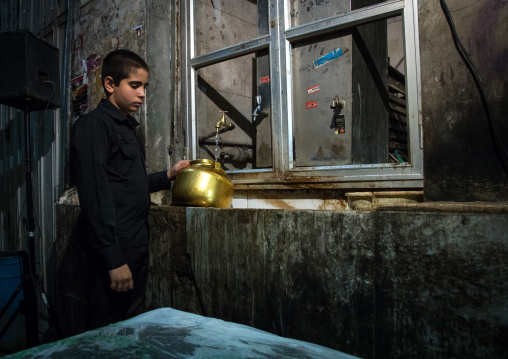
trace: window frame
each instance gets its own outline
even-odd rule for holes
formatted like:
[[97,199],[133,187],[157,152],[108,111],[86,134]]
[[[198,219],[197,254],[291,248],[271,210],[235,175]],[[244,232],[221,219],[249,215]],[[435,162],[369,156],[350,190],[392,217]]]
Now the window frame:
[[[269,34],[261,36],[199,56],[195,56],[194,41],[194,17],[193,0],[186,0],[184,4],[184,47],[183,51],[184,73],[182,86],[185,91],[186,141],[188,148],[188,158],[192,159],[196,158],[198,146],[195,104],[196,72],[200,68],[265,49],[269,49],[270,64],[272,146],[273,166],[269,169],[255,169],[227,171],[237,189],[304,188],[423,188],[423,149],[419,45],[417,0],[391,0],[290,28],[289,0],[269,0],[268,12]],[[389,18],[402,15],[404,30],[404,45],[406,73],[406,94],[408,129],[409,162],[404,164],[362,164],[312,167],[295,167],[293,159],[293,145],[292,141],[293,129],[291,59],[291,46],[295,42],[346,29],[378,20]]]

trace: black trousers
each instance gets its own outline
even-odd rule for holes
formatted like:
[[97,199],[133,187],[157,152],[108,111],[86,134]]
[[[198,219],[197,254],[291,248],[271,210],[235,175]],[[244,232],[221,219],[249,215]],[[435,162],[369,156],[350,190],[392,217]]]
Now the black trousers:
[[85,294],[88,306],[85,321],[85,330],[91,330],[131,318],[143,313],[145,303],[149,264],[149,245],[133,248],[124,248],[124,252],[127,263],[132,273],[134,286],[133,289],[125,292],[116,292],[110,288],[110,279],[108,271],[102,267],[98,261],[98,256],[90,251],[81,251],[86,271],[86,289]]

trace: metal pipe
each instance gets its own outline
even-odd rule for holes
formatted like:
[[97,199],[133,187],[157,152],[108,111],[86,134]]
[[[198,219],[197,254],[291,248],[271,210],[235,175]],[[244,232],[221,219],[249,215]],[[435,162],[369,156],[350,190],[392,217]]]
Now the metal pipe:
[[[220,129],[219,128],[218,133],[221,134],[225,132],[230,131],[235,129],[235,125],[232,123],[230,123],[230,126],[225,128]],[[200,137],[199,140],[200,143],[205,140],[210,138],[216,136],[217,132],[217,131],[213,132],[212,132],[207,135]]]
[[[222,147],[226,146],[227,147],[241,147],[252,148],[255,147],[251,144],[247,144],[239,142],[229,141],[226,142],[221,139],[219,139],[219,146]],[[199,143],[201,144],[210,145],[214,145],[216,144],[214,140],[210,140],[208,139],[206,140],[200,140]]]

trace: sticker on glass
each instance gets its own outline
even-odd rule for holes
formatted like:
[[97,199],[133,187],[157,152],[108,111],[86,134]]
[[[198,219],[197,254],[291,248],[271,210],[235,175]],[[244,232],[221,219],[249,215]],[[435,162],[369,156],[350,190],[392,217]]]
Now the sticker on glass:
[[319,85],[315,85],[315,86],[308,88],[307,91],[309,95],[313,93],[319,92],[320,90],[320,89]]
[[261,77],[260,80],[260,84],[267,83],[271,82],[270,81],[270,77],[268,76],[264,76],[266,77]]
[[346,53],[349,52],[349,49],[345,47],[346,48],[340,48],[336,49],[325,55],[315,60],[313,63],[316,68],[321,66],[327,63],[340,57]]
[[311,102],[306,102],[305,104],[305,108],[308,109],[317,107],[317,101],[309,101]]

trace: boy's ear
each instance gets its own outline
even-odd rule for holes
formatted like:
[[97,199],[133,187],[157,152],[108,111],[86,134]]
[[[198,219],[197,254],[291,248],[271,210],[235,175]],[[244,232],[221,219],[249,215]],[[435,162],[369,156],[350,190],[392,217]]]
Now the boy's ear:
[[110,94],[114,92],[114,88],[115,86],[113,78],[111,76],[107,76],[104,80],[104,86],[106,90],[107,94]]

